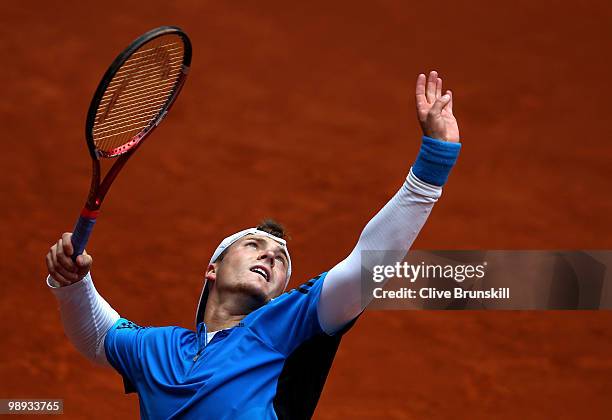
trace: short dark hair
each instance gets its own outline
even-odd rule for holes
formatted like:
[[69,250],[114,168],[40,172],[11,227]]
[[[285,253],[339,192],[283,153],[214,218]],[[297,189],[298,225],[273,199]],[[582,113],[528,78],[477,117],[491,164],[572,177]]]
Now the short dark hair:
[[286,233],[285,228],[283,225],[272,219],[268,218],[263,220],[256,228],[259,230],[266,232],[272,235],[282,239],[288,239],[288,235]]
[[[282,239],[289,239],[289,236],[287,234],[283,225],[273,219],[268,218],[261,221],[256,227],[256,229],[265,232]],[[215,261],[222,261],[225,255],[230,247],[227,247],[218,257]]]

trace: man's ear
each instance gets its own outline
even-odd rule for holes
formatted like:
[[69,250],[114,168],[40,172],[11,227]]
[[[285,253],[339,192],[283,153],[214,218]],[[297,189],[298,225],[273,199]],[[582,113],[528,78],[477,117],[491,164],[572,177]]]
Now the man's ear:
[[211,263],[210,265],[209,263],[207,270],[206,269],[205,279],[210,282],[214,282],[216,280],[217,264],[218,263]]

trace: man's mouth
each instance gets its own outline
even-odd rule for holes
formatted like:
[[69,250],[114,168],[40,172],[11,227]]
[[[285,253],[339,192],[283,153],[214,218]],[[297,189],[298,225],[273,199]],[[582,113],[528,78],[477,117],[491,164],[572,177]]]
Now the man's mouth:
[[263,277],[265,281],[269,281],[270,275],[269,271],[264,267],[262,266],[255,266],[250,269],[250,271],[251,271],[258,274]]

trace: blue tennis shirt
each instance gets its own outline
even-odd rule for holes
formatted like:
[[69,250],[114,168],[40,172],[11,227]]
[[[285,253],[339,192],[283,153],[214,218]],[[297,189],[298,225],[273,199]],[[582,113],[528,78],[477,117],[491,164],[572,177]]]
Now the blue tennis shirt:
[[180,327],[141,327],[123,318],[119,319],[105,336],[105,349],[107,358],[113,367],[123,376],[126,392],[137,392],[139,396],[141,417],[145,419],[272,419],[283,418],[300,419],[312,416],[342,336],[356,321],[351,322],[342,330],[331,337],[323,331],[318,320],[317,306],[326,272],[285,293],[249,314],[235,327],[217,332],[206,345],[206,326],[203,322],[198,324],[196,332]]

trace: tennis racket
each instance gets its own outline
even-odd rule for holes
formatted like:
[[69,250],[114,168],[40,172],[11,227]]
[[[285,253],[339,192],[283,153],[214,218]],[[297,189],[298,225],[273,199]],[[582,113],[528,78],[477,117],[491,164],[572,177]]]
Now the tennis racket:
[[[94,227],[102,203],[113,181],[127,161],[164,118],[177,97],[185,81],[191,62],[192,50],[190,40],[180,28],[169,26],[163,26],[145,33],[130,44],[113,62],[104,75],[96,90],[89,108],[86,121],[86,140],[93,164],[91,185],[87,200],[73,231],[72,242],[74,252],[71,257],[74,261],[83,252]],[[100,159],[112,159],[116,160],[102,181],[100,171]]]

